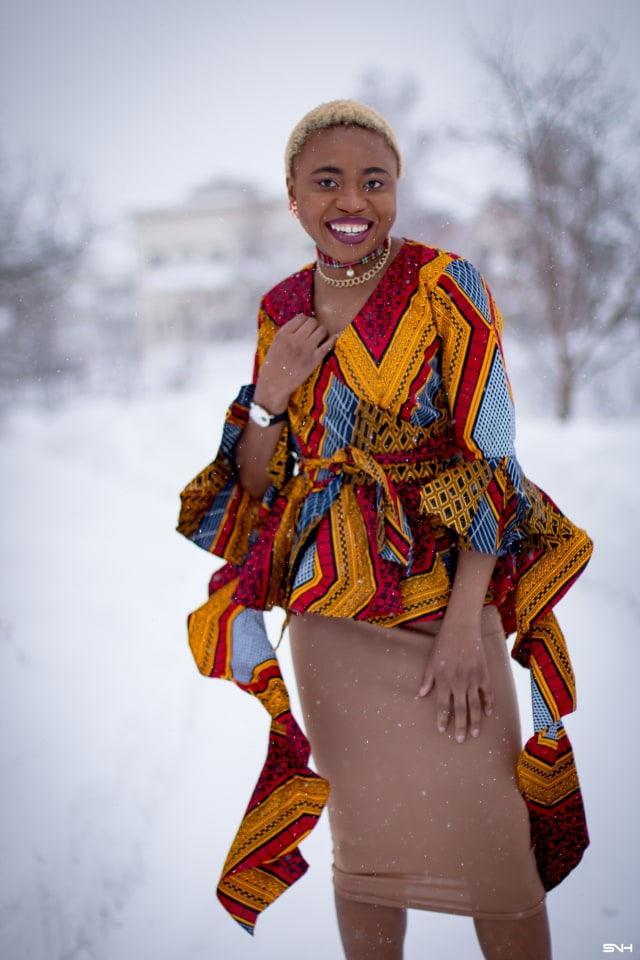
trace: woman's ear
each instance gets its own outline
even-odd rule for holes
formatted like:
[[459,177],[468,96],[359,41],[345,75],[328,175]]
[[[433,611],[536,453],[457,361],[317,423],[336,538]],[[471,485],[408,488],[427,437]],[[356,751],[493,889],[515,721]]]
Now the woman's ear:
[[289,199],[289,209],[292,216],[297,219],[298,217],[298,211],[297,204],[293,182],[292,178],[287,178],[287,191]]

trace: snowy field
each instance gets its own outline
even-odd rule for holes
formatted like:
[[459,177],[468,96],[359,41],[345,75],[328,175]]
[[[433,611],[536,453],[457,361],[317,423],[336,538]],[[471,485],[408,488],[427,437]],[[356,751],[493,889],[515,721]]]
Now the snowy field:
[[[186,391],[149,394],[135,400],[83,399],[49,413],[23,409],[8,415],[0,429],[2,468],[2,579],[0,598],[0,675],[2,706],[0,753],[0,957],[4,960],[298,960],[338,960],[341,954],[332,904],[329,837],[325,818],[302,849],[312,865],[306,877],[261,917],[254,940],[228,918],[213,894],[223,860],[267,749],[267,716],[257,702],[228,684],[199,677],[186,644],[185,616],[203,601],[213,560],[174,532],[180,489],[216,451],[224,408],[251,370],[251,345],[222,345],[208,363],[208,381]],[[638,577],[640,442],[638,419],[608,424],[584,420],[568,425],[521,416],[517,445],[523,467],[596,542],[596,554],[585,575],[557,610],[569,641],[578,681],[579,711],[567,721],[581,772],[593,842],[580,868],[549,897],[556,960],[586,960],[603,956],[603,943],[632,944],[640,954],[637,869],[640,831],[637,811],[640,782],[637,733],[640,603]],[[473,960],[480,957],[470,920],[415,912],[410,918],[406,960]],[[521,691],[525,732],[530,735],[526,673],[514,664]],[[286,641],[280,651],[285,674],[291,678]]]

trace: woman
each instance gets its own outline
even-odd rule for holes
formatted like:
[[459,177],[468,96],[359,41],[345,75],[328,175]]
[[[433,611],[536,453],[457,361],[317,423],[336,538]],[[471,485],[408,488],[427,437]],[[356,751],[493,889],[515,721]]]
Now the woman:
[[[402,160],[393,130],[377,112],[355,101],[335,101],[312,110],[293,130],[285,157],[290,208],[317,247],[317,262],[279,283],[262,301],[254,379],[231,407],[219,457],[184,490],[180,531],[231,562],[212,579],[210,601],[190,618],[191,645],[202,672],[231,678],[260,697],[274,719],[269,759],[225,869],[219,895],[234,917],[250,927],[259,910],[306,868],[295,847],[321,810],[328,780],[338,921],[347,960],[401,958],[407,907],[473,916],[484,957],[545,960],[551,956],[544,894],[576,864],[588,842],[572,752],[559,717],[574,708],[573,676],[552,608],[585,566],[592,543],[523,475],[515,458],[511,394],[503,363],[500,315],[481,276],[470,264],[452,254],[391,236]],[[306,743],[290,714],[285,690],[256,612],[277,604],[287,610],[295,671],[307,731],[321,780],[308,769]],[[536,731],[520,757],[518,714],[504,633],[517,632],[514,656],[533,670]],[[282,833],[270,802],[302,782]]]

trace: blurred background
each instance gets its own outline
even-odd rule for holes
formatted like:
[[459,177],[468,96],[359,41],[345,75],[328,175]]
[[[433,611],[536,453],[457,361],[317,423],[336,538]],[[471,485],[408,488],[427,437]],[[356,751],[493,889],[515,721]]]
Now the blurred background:
[[313,250],[287,212],[282,157],[288,133],[303,113],[323,100],[356,96],[381,109],[396,127],[407,157],[398,232],[468,256],[485,272],[509,323],[536,362],[536,406],[566,418],[587,402],[590,411],[625,413],[639,406],[637,367],[627,361],[638,345],[640,254],[638,151],[640,69],[635,48],[640,12],[634,0],[523,3],[491,0],[450,5],[401,1],[392,9],[378,0],[360,5],[329,0],[319,9],[282,0],[273,11],[254,1],[236,6],[201,2],[110,4],[64,0],[54,6],[34,0],[2,1],[0,62],[0,409],[25,398],[50,405],[71,394],[103,392],[130,395],[159,382],[174,386],[193,378],[203,347],[216,340],[253,335],[257,299],[270,284],[313,257]]
[[[227,685],[199,679],[186,645],[185,616],[202,602],[213,559],[174,535],[179,489],[214,455],[226,405],[250,377],[258,300],[272,284],[314,258],[314,248],[288,213],[282,157],[289,131],[305,112],[324,100],[353,96],[376,106],[395,126],[406,157],[397,233],[465,255],[483,271],[505,316],[507,357],[519,411],[519,454],[526,469],[596,541],[595,560],[559,611],[576,665],[581,710],[567,721],[582,773],[593,840],[583,866],[550,898],[558,958],[601,957],[604,943],[639,944],[635,871],[638,855],[635,683],[639,670],[636,547],[640,533],[635,478],[640,468],[640,61],[638,0],[489,0],[301,3],[131,2],[0,0],[0,528],[3,537],[0,612],[0,956],[9,960],[172,960],[288,956],[319,960],[341,956],[331,901],[329,836],[324,820],[307,846],[313,869],[259,924],[255,943],[230,922],[214,899],[216,877],[266,750],[266,720],[259,706]],[[451,917],[414,917],[406,957],[479,957],[470,927]],[[530,727],[526,678],[520,678],[524,730]],[[290,670],[286,642],[280,650],[285,674]]]

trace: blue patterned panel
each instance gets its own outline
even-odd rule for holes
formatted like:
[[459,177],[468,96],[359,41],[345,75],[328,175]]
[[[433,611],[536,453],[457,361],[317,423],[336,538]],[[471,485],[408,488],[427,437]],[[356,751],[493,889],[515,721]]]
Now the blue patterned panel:
[[562,720],[553,721],[553,718],[535,680],[533,672],[531,672],[530,677],[534,731],[536,734],[544,729],[546,737],[557,741],[560,732],[565,728]]
[[564,730],[564,724],[562,720],[558,720],[549,726],[545,731],[545,736],[551,739],[558,740],[561,732]]
[[500,553],[502,554],[514,552],[518,544],[523,538],[522,524],[530,508],[530,501],[524,491],[522,470],[515,456],[506,458],[505,463],[506,471],[516,494],[516,511],[515,516],[504,529]]
[[[229,459],[233,461],[235,447],[242,432],[242,428],[236,425],[225,422],[220,447],[220,452]],[[248,408],[253,400],[255,389],[254,384],[247,384],[242,386],[237,396],[233,402]]]
[[416,407],[411,416],[411,422],[421,427],[426,427],[442,418],[442,413],[437,408],[434,401],[442,387],[443,382],[440,370],[439,357],[434,357],[431,363],[431,371],[425,385],[416,397]]
[[215,498],[209,511],[203,518],[198,529],[193,534],[190,539],[198,546],[208,551],[215,536],[219,531],[222,518],[227,507],[229,498],[236,486],[237,482],[234,477],[223,487]]
[[479,502],[468,530],[468,535],[475,550],[486,553],[497,553],[497,523],[495,515],[486,497]]
[[293,585],[294,590],[307,583],[313,579],[314,567],[316,552],[316,546],[314,541],[304,549],[302,557],[298,565]]
[[521,508],[524,514],[528,507],[528,503],[523,503],[520,499],[525,497],[523,483],[523,474],[522,469],[518,461],[515,457],[509,457],[507,464],[507,473],[518,495],[518,503],[519,517]]
[[473,431],[473,439],[486,458],[499,458],[513,455],[514,450],[515,436],[515,415],[508,384],[500,352],[496,346],[494,353],[491,368]]
[[446,269],[445,273],[450,275],[488,324],[492,323],[487,296],[480,273],[472,264],[465,260],[453,260]]
[[339,449],[350,444],[353,431],[358,400],[355,394],[344,384],[335,377],[332,378],[324,399],[326,411],[323,418],[323,426],[326,432],[322,444],[320,456],[330,458]]
[[531,673],[530,678],[532,707],[534,730],[536,733],[550,726],[553,722],[553,718],[541,693],[535,680],[533,673]]
[[231,668],[234,680],[241,683],[250,683],[255,667],[274,657],[273,648],[268,638],[265,625],[263,612],[246,608],[238,614],[233,623],[232,632],[232,647]]
[[330,471],[319,471],[319,479],[324,479],[333,476],[326,486],[318,490],[313,490],[304,500],[297,526],[297,533],[302,533],[309,525],[328,512],[338,495],[343,482],[342,472],[332,476]]

